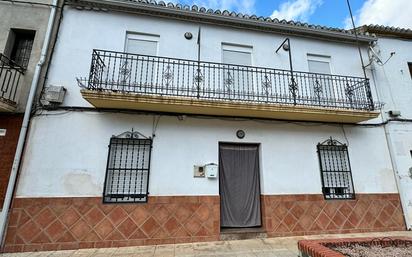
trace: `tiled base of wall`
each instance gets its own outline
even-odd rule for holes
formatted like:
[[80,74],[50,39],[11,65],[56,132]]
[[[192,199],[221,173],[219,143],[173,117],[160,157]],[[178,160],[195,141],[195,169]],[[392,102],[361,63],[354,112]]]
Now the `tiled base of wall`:
[[220,217],[219,202],[219,196],[183,196],[181,197],[149,197],[148,203],[136,204],[102,204],[101,198],[17,198],[14,202],[5,243],[4,252],[11,252],[68,249],[130,246],[218,240],[220,230],[219,221]]
[[[3,252],[14,252],[27,251],[130,246],[219,240],[220,228],[220,204],[218,196],[164,196],[160,197],[150,197],[147,204],[102,204],[101,198],[18,198],[14,201]],[[405,227],[398,194],[374,194],[358,195],[356,200],[325,201],[322,195],[292,195],[262,196],[262,214],[263,226],[269,237],[329,233],[346,233],[399,230],[405,230]]]
[[356,233],[380,231],[385,231],[406,230],[400,200],[398,194],[357,194],[355,200],[331,200],[325,201],[322,195],[284,195],[262,196],[262,216],[265,228],[269,237],[282,236],[289,236],[332,233]]

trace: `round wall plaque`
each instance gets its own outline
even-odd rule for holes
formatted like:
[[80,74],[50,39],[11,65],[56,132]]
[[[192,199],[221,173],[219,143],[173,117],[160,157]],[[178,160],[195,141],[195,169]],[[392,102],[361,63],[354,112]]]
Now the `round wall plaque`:
[[240,139],[243,139],[245,136],[245,132],[243,130],[239,130],[236,132],[236,136]]

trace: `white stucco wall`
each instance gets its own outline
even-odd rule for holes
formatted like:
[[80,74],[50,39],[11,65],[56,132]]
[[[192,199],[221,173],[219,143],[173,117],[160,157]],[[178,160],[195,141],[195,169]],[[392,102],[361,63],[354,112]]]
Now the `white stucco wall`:
[[[256,121],[232,121],[213,119],[187,118],[181,122],[175,117],[162,116],[158,125],[153,147],[149,191],[151,195],[219,195],[217,179],[193,178],[193,165],[212,163],[218,163],[218,142],[245,142],[261,144],[261,184],[262,194],[321,194],[321,184],[316,145],[332,136],[342,142],[346,142],[342,127],[316,124],[291,124],[282,122]],[[72,196],[101,196],[103,187],[109,139],[113,135],[119,134],[132,128],[148,136],[152,134],[153,116],[132,114],[84,112],[65,112],[59,111],[47,116],[38,116],[33,119],[21,171],[17,193],[17,197]],[[356,193],[393,193],[397,191],[382,128],[362,127],[343,127],[349,144],[349,151]],[[244,129],[247,136],[242,140],[237,139],[235,134],[238,129]]]
[[412,78],[410,72],[409,74],[408,62],[412,63],[412,40],[401,39],[397,38],[391,38],[379,37],[375,50],[384,63],[390,56],[391,52],[396,52],[393,56],[385,65],[381,66],[374,63],[373,67],[374,71],[376,84],[379,91],[382,101],[386,103],[384,110],[386,111],[393,110],[401,111],[401,118],[408,119],[412,119]]

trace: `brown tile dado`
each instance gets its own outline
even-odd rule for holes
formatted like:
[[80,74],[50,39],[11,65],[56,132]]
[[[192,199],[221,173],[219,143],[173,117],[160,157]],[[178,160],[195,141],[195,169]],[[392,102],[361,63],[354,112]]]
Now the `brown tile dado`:
[[219,202],[219,196],[186,196],[162,197],[150,197],[147,204],[102,204],[101,198],[15,198],[8,228],[4,250],[6,252],[45,250],[68,249],[99,247],[109,247],[188,242],[217,240],[220,232],[219,221],[220,217]]
[[[218,240],[220,231],[220,207],[219,196],[162,196],[160,197],[150,197],[147,204],[102,204],[101,198],[17,198],[14,202],[7,233],[4,252],[46,250],[129,246]],[[263,227],[269,237],[330,233],[347,233],[380,231],[405,230],[404,222],[398,194],[358,194],[356,200],[325,201],[322,195],[262,195],[262,211]]]
[[282,236],[303,235],[327,233],[348,233],[382,231],[406,230],[402,212],[400,200],[398,194],[358,194],[355,200],[324,200],[323,195],[266,195],[262,196],[262,212],[264,227],[267,232],[268,236]]

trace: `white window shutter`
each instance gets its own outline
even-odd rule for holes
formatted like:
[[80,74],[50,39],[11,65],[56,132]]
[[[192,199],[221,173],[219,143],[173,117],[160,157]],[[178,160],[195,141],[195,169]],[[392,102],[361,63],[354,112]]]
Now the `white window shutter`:
[[310,54],[307,55],[308,60],[309,72],[315,73],[330,74],[331,74],[330,59],[331,59],[329,56],[325,56]]
[[224,48],[223,53],[223,63],[228,64],[242,65],[251,66],[252,64],[251,57],[251,53],[249,52],[240,52],[238,51],[226,50]]
[[146,41],[133,39],[129,39],[127,43],[127,52],[133,54],[151,55],[154,56],[157,54],[157,42],[155,41]]
[[331,74],[330,65],[328,62],[325,62],[319,61],[310,60],[308,61],[309,65],[309,72],[318,73],[327,74]]
[[155,35],[138,34],[132,33],[128,33],[127,35],[126,46],[126,52],[133,54],[148,55],[155,56],[157,55],[159,36]]

